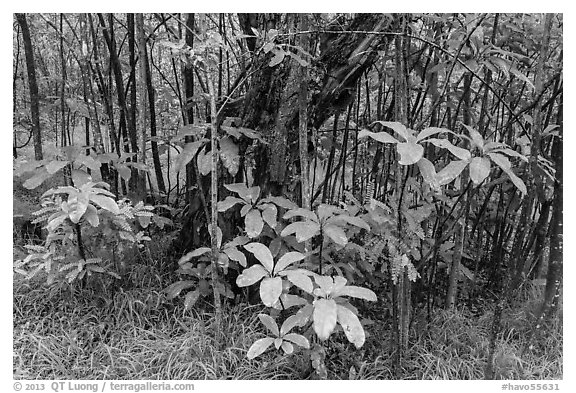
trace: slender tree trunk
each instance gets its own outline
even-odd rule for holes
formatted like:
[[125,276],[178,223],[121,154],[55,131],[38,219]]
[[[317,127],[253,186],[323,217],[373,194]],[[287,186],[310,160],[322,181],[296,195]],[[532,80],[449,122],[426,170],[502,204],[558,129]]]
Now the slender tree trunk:
[[[146,114],[147,110],[146,105],[146,78],[145,55],[145,50],[146,43],[144,34],[143,19],[143,13],[136,13],[136,32],[139,49],[139,76],[138,89],[139,93],[138,110],[138,116],[140,120],[140,136],[139,134],[140,142],[139,160],[141,164],[146,164],[146,143],[147,139],[146,132],[146,126],[147,118]],[[146,193],[146,173],[140,173],[139,180],[138,189],[141,197],[144,197]]]
[[[309,175],[308,146],[308,108],[307,104],[308,100],[308,69],[302,65],[299,70],[300,72],[300,89],[298,93],[299,119],[299,148],[301,193],[302,207],[306,209],[312,209],[311,202]],[[308,14],[300,14],[300,30],[304,31],[308,30]],[[309,38],[304,34],[299,37],[301,47],[308,51],[309,49]],[[306,241],[304,245],[306,255],[310,248],[310,242]]]
[[22,31],[22,35],[24,46],[27,67],[28,81],[31,105],[32,131],[34,144],[35,160],[43,160],[42,138],[41,134],[39,108],[39,96],[34,59],[34,50],[32,45],[29,27],[27,22],[26,15],[22,13],[17,13],[16,17]]
[[150,126],[151,146],[154,168],[159,192],[165,195],[166,191],[158,149],[156,124],[155,93],[152,82],[152,76],[147,52],[145,36],[143,39],[143,48],[141,48],[141,54],[143,54],[143,60],[145,71],[145,80],[147,88],[150,117]]
[[[184,102],[185,124],[194,124],[194,108],[193,104],[194,88],[194,70],[191,64],[186,63],[183,70],[184,88]],[[186,197],[187,203],[190,207],[192,205],[193,195],[192,186],[196,183],[194,166],[196,161],[194,159],[186,165]],[[194,45],[194,33],[195,23],[194,14],[188,13],[186,19],[186,28],[184,33],[186,45],[192,49]],[[185,142],[192,142],[192,137],[190,136],[185,138]]]
[[[468,172],[464,171],[461,178],[460,192],[464,194],[461,203],[462,208],[464,211],[462,221],[458,224],[459,228],[456,233],[455,246],[452,256],[452,264],[449,277],[449,284],[445,301],[445,307],[448,309],[453,309],[456,303],[458,291],[458,284],[460,276],[462,257],[464,249],[467,221],[467,217],[469,208],[468,183],[469,179]],[[463,117],[464,124],[471,125],[470,106],[470,99],[472,75],[468,72],[464,78],[464,89],[463,100],[464,104]]]
[[[395,316],[394,320],[395,362],[395,371],[397,376],[401,376],[402,372],[402,363],[404,354],[407,348],[409,335],[409,326],[411,310],[411,283],[408,274],[406,266],[398,276],[396,285],[393,286],[393,298],[395,304],[394,311]],[[408,99],[406,57],[407,43],[405,38],[397,36],[395,39],[395,86],[396,118],[404,125],[408,125]],[[397,161],[396,166],[396,194],[398,202],[397,211],[397,233],[401,236],[403,229],[403,179],[404,169]],[[407,16],[404,16],[403,25],[405,30]],[[398,246],[398,253],[403,253],[402,248]]]
[[218,286],[219,281],[218,266],[219,249],[217,232],[218,226],[218,210],[217,206],[218,200],[218,131],[216,101],[216,94],[212,76],[213,67],[209,55],[209,50],[207,49],[205,58],[208,65],[208,69],[206,75],[210,97],[211,115],[211,169],[211,197],[210,201],[211,207],[211,219],[210,230],[212,257],[212,283],[214,299],[215,315],[215,324],[216,342],[219,347],[222,343],[221,338],[222,309],[219,289]]

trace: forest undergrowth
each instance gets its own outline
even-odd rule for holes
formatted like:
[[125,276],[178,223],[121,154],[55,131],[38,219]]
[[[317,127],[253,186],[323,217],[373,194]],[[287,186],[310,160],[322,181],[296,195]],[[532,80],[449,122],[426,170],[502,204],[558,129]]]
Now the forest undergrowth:
[[[216,345],[211,327],[214,323],[213,312],[207,302],[199,303],[197,308],[187,312],[181,302],[167,301],[163,290],[171,278],[162,271],[168,262],[161,243],[155,251],[140,259],[133,271],[126,289],[118,288],[114,293],[96,294],[94,288],[75,289],[72,293],[68,287],[53,287],[49,290],[41,284],[14,278],[13,331],[13,372],[16,379],[120,379],[127,380],[150,379],[172,380],[239,379],[310,379],[316,375],[302,356],[277,356],[273,351],[251,360],[246,357],[247,350],[254,341],[264,336],[264,330],[256,316],[262,305],[230,304],[225,305],[222,337],[226,340],[223,346]],[[415,313],[408,350],[405,355],[403,379],[425,379],[466,380],[483,378],[488,353],[493,307],[489,305],[474,313],[463,306],[452,311],[436,310],[428,323],[425,309]],[[530,313],[538,304],[539,294],[534,290],[525,290],[514,306],[503,311],[502,329],[498,339],[494,368],[497,379],[562,379],[562,318],[554,320],[539,343],[520,360],[520,355],[527,341]],[[325,362],[330,379],[394,379],[392,357],[389,353],[390,322],[386,316],[387,305],[381,301],[371,309],[365,347],[355,352],[341,332],[328,341]]]

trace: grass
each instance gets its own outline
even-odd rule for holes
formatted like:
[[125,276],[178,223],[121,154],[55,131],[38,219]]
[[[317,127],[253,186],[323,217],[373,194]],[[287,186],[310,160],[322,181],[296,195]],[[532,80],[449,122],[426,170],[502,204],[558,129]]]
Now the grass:
[[[165,272],[169,263],[159,244],[157,252],[147,256],[147,263],[135,262],[131,279],[132,285],[99,295],[91,288],[73,291],[62,287],[47,288],[39,283],[14,278],[13,374],[16,379],[158,379],[162,380],[247,379],[304,379],[312,377],[309,360],[299,354],[285,356],[272,350],[253,360],[246,359],[247,350],[253,342],[264,336],[264,329],[255,316],[265,308],[243,304],[226,306],[222,328],[223,346],[218,346],[214,339],[214,319],[206,302],[198,309],[186,312],[180,301],[167,301],[162,291],[175,278]],[[483,315],[475,316],[464,308],[453,311],[435,310],[430,324],[417,312],[414,317],[409,345],[403,361],[403,379],[483,379],[488,353],[490,332],[492,324],[492,305],[486,304]],[[535,341],[535,347],[520,359],[531,325],[532,311],[538,303],[539,294],[530,289],[513,308],[504,310],[494,363],[495,377],[501,379],[562,379],[562,323],[556,320],[548,327],[547,334]],[[326,344],[326,364],[330,379],[393,379],[392,359],[389,354],[390,320],[385,315],[386,304],[379,302],[360,314],[369,316],[374,322],[366,327],[367,337],[365,345],[358,351],[347,342],[342,333],[336,334]]]

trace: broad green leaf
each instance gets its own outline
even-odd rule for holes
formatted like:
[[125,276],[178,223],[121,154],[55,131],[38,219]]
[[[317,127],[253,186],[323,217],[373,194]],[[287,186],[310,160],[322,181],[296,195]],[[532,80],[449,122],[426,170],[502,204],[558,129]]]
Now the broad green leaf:
[[336,325],[337,319],[337,305],[333,299],[318,299],[314,301],[313,322],[313,327],[318,337],[322,342],[329,338]]
[[516,67],[512,66],[511,66],[509,70],[509,71],[519,79],[525,82],[533,89],[535,88],[535,87],[531,80],[525,75],[519,71]]
[[347,279],[341,276],[336,276],[333,278],[334,284],[332,292],[332,293],[336,293],[346,286],[347,282]]
[[269,64],[270,67],[273,67],[281,63],[283,60],[286,54],[287,53],[278,48],[275,48],[274,52],[273,50],[274,55]]
[[253,359],[257,357],[263,353],[273,344],[274,340],[275,339],[270,337],[267,337],[260,339],[253,343],[251,347],[249,349],[247,355],[248,359]]
[[204,176],[208,175],[211,172],[212,168],[212,161],[211,152],[206,153],[204,148],[198,153],[197,158],[197,162],[198,168],[200,173]]
[[365,333],[363,328],[357,316],[351,311],[347,308],[341,305],[337,305],[337,319],[339,324],[341,325],[348,340],[350,342],[356,346],[356,348],[361,348],[365,341]]
[[241,266],[246,267],[247,263],[246,258],[244,254],[234,247],[228,247],[223,250],[223,251],[230,259],[238,262]]
[[79,186],[92,181],[92,178],[86,171],[82,170],[73,169],[71,174],[73,183],[77,186]]
[[245,217],[248,212],[251,211],[253,207],[252,206],[248,201],[248,203],[244,202],[247,203],[243,206],[242,207],[240,211],[240,215],[241,217]]
[[238,194],[241,198],[247,202],[251,201],[249,197],[250,193],[248,187],[243,183],[234,183],[232,184],[225,184],[224,187],[230,191]]
[[426,128],[421,131],[420,132],[416,138],[416,141],[419,142],[433,135],[440,134],[438,133],[450,132],[451,134],[451,131],[443,128],[433,127],[429,127],[427,128]]
[[481,134],[473,128],[465,124],[463,124],[466,129],[467,129],[474,144],[478,147],[483,150],[484,146],[484,140]]
[[274,273],[278,274],[277,273],[287,268],[288,266],[297,261],[303,260],[306,256],[299,252],[289,252],[285,254],[277,261],[277,262],[274,269]]
[[291,315],[285,320],[280,329],[280,336],[282,337],[284,336],[291,331],[294,327],[298,325],[299,319],[296,315]]
[[317,222],[318,222],[318,218],[315,213],[307,209],[303,208],[298,208],[289,211],[284,214],[283,218],[286,220],[297,216],[304,217],[312,221]]
[[377,123],[379,123],[384,126],[390,128],[396,132],[398,134],[406,141],[408,141],[409,137],[412,136],[409,130],[402,124],[398,122],[377,121]]
[[292,283],[301,289],[311,294],[313,290],[313,283],[309,277],[294,270],[288,270],[283,272],[291,283]]
[[253,238],[259,236],[263,228],[264,224],[260,211],[257,209],[252,209],[245,215],[245,227],[248,237]]
[[285,341],[283,341],[281,345],[281,347],[285,354],[289,354],[288,355],[293,353],[294,349],[293,345],[289,342]]
[[211,252],[211,249],[207,247],[201,247],[199,248],[194,250],[182,256],[178,262],[179,266],[191,260],[192,258]]
[[264,277],[268,276],[270,274],[260,265],[255,265],[243,270],[241,274],[236,278],[236,284],[240,287],[244,287],[252,285],[260,280]]
[[96,160],[91,156],[80,155],[75,159],[75,163],[82,165],[94,171],[98,171],[100,168],[102,164],[101,162]]
[[306,349],[310,349],[310,345],[308,339],[302,335],[293,333],[289,333],[284,336],[283,337],[284,340],[289,341],[297,345]]
[[149,225],[151,221],[151,216],[138,216],[136,217],[138,221],[138,222],[142,228],[147,228]]
[[490,173],[490,160],[486,157],[474,157],[471,161],[469,166],[470,174],[470,179],[477,185],[483,182],[487,178]]
[[77,188],[70,186],[63,186],[55,189],[51,189],[45,192],[40,198],[44,198],[51,195],[65,193],[69,195],[69,197],[75,197],[78,193],[79,192]]
[[282,247],[282,238],[278,236],[279,237],[275,237],[271,242],[270,241],[269,248],[274,258],[275,257],[279,254],[279,253]]
[[[107,196],[113,198],[115,198],[115,195],[111,192],[104,188],[98,187],[93,187],[89,189],[92,194],[99,194]],[[150,209],[151,210],[154,208]]]
[[190,310],[195,304],[199,298],[200,294],[200,292],[197,288],[196,290],[188,292],[185,297],[184,303],[185,309],[186,310]]
[[236,237],[227,243],[227,247],[235,247],[244,245],[250,242],[250,240],[248,237],[244,236],[238,236]]
[[79,193],[76,197],[68,201],[68,205],[70,209],[69,214],[70,219],[74,224],[78,223],[86,211],[87,207],[89,203],[89,199],[87,195],[83,193]]
[[342,214],[335,217],[334,216],[334,221],[328,221],[331,222],[344,222],[369,231],[370,227],[362,218],[354,216],[350,216],[345,214]]
[[310,221],[303,221],[299,222],[292,223],[285,227],[281,232],[281,236],[285,237],[290,235],[294,233],[298,242],[303,242],[311,238],[316,235],[320,233],[320,226],[316,222]]
[[508,176],[521,193],[525,195],[527,194],[527,190],[526,186],[522,180],[512,171],[510,162],[506,156],[496,153],[487,153],[494,163],[496,163]]
[[260,188],[259,186],[253,186],[255,187],[250,187],[248,190],[248,197],[252,203],[256,203],[260,194],[261,189]]
[[269,249],[263,243],[253,242],[245,245],[244,244],[244,248],[255,256],[270,274],[272,273],[274,264],[272,255]]
[[312,316],[314,308],[314,304],[307,304],[299,310],[298,311],[295,315],[296,319],[295,324],[297,326],[302,327],[307,324],[310,319]]
[[346,235],[342,229],[338,226],[329,224],[324,228],[323,233],[327,235],[334,242],[339,245],[344,246],[348,243],[348,239]]
[[298,306],[302,306],[308,304],[308,300],[304,299],[297,295],[291,295],[288,293],[283,293],[278,300],[272,307],[278,310],[286,310],[291,307]]
[[92,227],[97,227],[99,224],[99,216],[97,211],[95,207],[91,205],[88,205],[86,212],[84,215],[84,217],[88,223],[90,223]]
[[377,133],[364,129],[365,130],[361,130],[358,134],[359,139],[363,138],[367,136],[379,142],[384,143],[395,143],[393,144],[400,143],[400,142],[388,133],[386,132],[381,132]]
[[429,142],[433,144],[438,147],[447,149],[454,155],[461,160],[469,161],[471,157],[470,151],[466,149],[455,146],[449,141],[446,139],[437,139],[432,138],[423,142]]
[[417,164],[420,170],[420,172],[424,180],[433,190],[438,191],[440,190],[440,184],[435,169],[434,164],[424,157],[419,160]]
[[287,294],[283,292],[278,301],[274,303],[273,308],[280,310],[287,309],[291,307],[305,305],[309,303],[306,300],[296,295]]
[[327,204],[320,204],[317,209],[317,216],[319,220],[323,222],[326,219],[334,215],[335,214],[344,214],[347,212],[342,209],[336,206]]
[[525,162],[528,162],[528,158],[524,155],[516,151],[509,148],[496,148],[490,151],[491,152],[504,154],[513,157],[519,158]]
[[444,185],[448,184],[454,180],[465,168],[468,164],[468,161],[458,160],[456,161],[452,161],[437,174],[437,178],[440,185]]
[[273,334],[277,337],[281,335],[280,334],[279,329],[277,324],[273,318],[266,314],[258,314],[258,317],[263,325]]
[[319,286],[322,293],[322,296],[329,295],[332,291],[334,287],[334,282],[332,277],[328,276],[321,276],[319,275],[314,277],[315,279],[316,284]]
[[400,160],[397,162],[402,165],[410,165],[414,164],[420,160],[423,156],[424,150],[423,146],[417,143],[405,142],[407,143],[397,143],[397,150],[400,155]]
[[240,162],[239,150],[238,146],[234,143],[230,137],[226,136],[220,140],[220,155],[222,162],[224,166],[232,176],[236,175],[238,171]]
[[369,301],[378,301],[375,293],[369,289],[356,286],[346,286],[331,295],[336,296],[346,296],[363,299]]
[[164,290],[167,294],[167,297],[169,300],[174,298],[178,296],[182,290],[190,288],[196,285],[195,281],[189,280],[185,280],[187,281],[178,281],[172,284]]
[[501,148],[506,148],[507,146],[506,144],[499,142],[489,141],[484,144],[484,152],[489,152],[489,151]]
[[46,169],[48,173],[52,175],[53,174],[57,172],[68,164],[68,161],[61,161],[53,160],[46,165]]
[[280,349],[281,346],[283,342],[283,339],[281,338],[276,338],[274,342],[274,345],[276,349]]
[[262,218],[273,230],[276,226],[277,222],[276,217],[277,219],[277,209],[275,205],[271,204],[266,204],[263,206],[264,208],[262,211]]
[[36,168],[40,167],[45,164],[46,160],[42,160],[38,161],[34,160],[30,160],[32,161],[22,162],[16,161],[15,163],[16,167],[14,171],[14,176],[18,176],[18,177],[24,174],[25,173],[34,171]]
[[224,199],[226,200],[220,201],[218,203],[218,210],[219,212],[223,212],[228,210],[235,205],[239,203],[245,203],[242,199],[230,196],[229,196]]
[[129,167],[125,165],[121,164],[116,164],[115,167],[122,179],[123,179],[126,181],[130,180],[131,176],[131,171]]
[[293,202],[283,197],[273,196],[272,196],[267,199],[269,200],[276,205],[285,209],[296,209],[297,205]]
[[111,198],[110,197],[98,194],[93,194],[90,196],[90,200],[102,208],[107,210],[114,214],[120,214],[120,210],[117,203]]
[[282,279],[279,277],[274,277],[272,278],[268,277],[263,279],[260,285],[260,296],[263,304],[268,307],[272,307],[273,305],[279,298],[282,293]]
[[33,189],[38,187],[39,186],[46,180],[52,176],[53,175],[49,174],[45,167],[41,167],[43,168],[38,169],[33,176],[26,180],[23,184],[24,187],[28,189]]

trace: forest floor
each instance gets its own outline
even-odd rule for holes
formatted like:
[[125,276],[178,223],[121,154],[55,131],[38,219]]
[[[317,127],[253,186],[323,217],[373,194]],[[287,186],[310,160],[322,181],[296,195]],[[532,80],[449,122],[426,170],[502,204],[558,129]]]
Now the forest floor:
[[[257,318],[260,306],[226,304],[223,325],[223,347],[216,346],[213,333],[214,318],[206,303],[197,310],[185,311],[182,302],[166,300],[162,291],[170,282],[159,262],[164,257],[158,249],[156,256],[152,253],[149,261],[141,261],[133,269],[132,286],[106,294],[98,294],[89,289],[71,291],[63,287],[50,289],[41,283],[14,278],[13,329],[13,378],[34,379],[159,379],[163,380],[246,379],[313,379],[309,363],[301,353],[285,356],[272,350],[253,360],[246,359],[247,350],[254,341],[264,336],[264,331]],[[402,379],[483,379],[488,354],[493,315],[491,304],[487,304],[481,312],[474,314],[463,307],[452,311],[436,310],[429,324],[425,314],[415,314],[410,343],[403,364]],[[548,327],[545,336],[520,359],[531,325],[526,318],[538,303],[534,293],[527,291],[523,301],[503,312],[502,329],[497,342],[494,365],[495,377],[499,379],[562,379],[563,355],[562,349],[563,337],[561,318]],[[367,310],[372,323],[366,327],[367,337],[365,344],[359,351],[349,344],[342,333],[335,335],[325,344],[328,379],[394,379],[389,348],[390,327],[385,304],[379,303]]]

